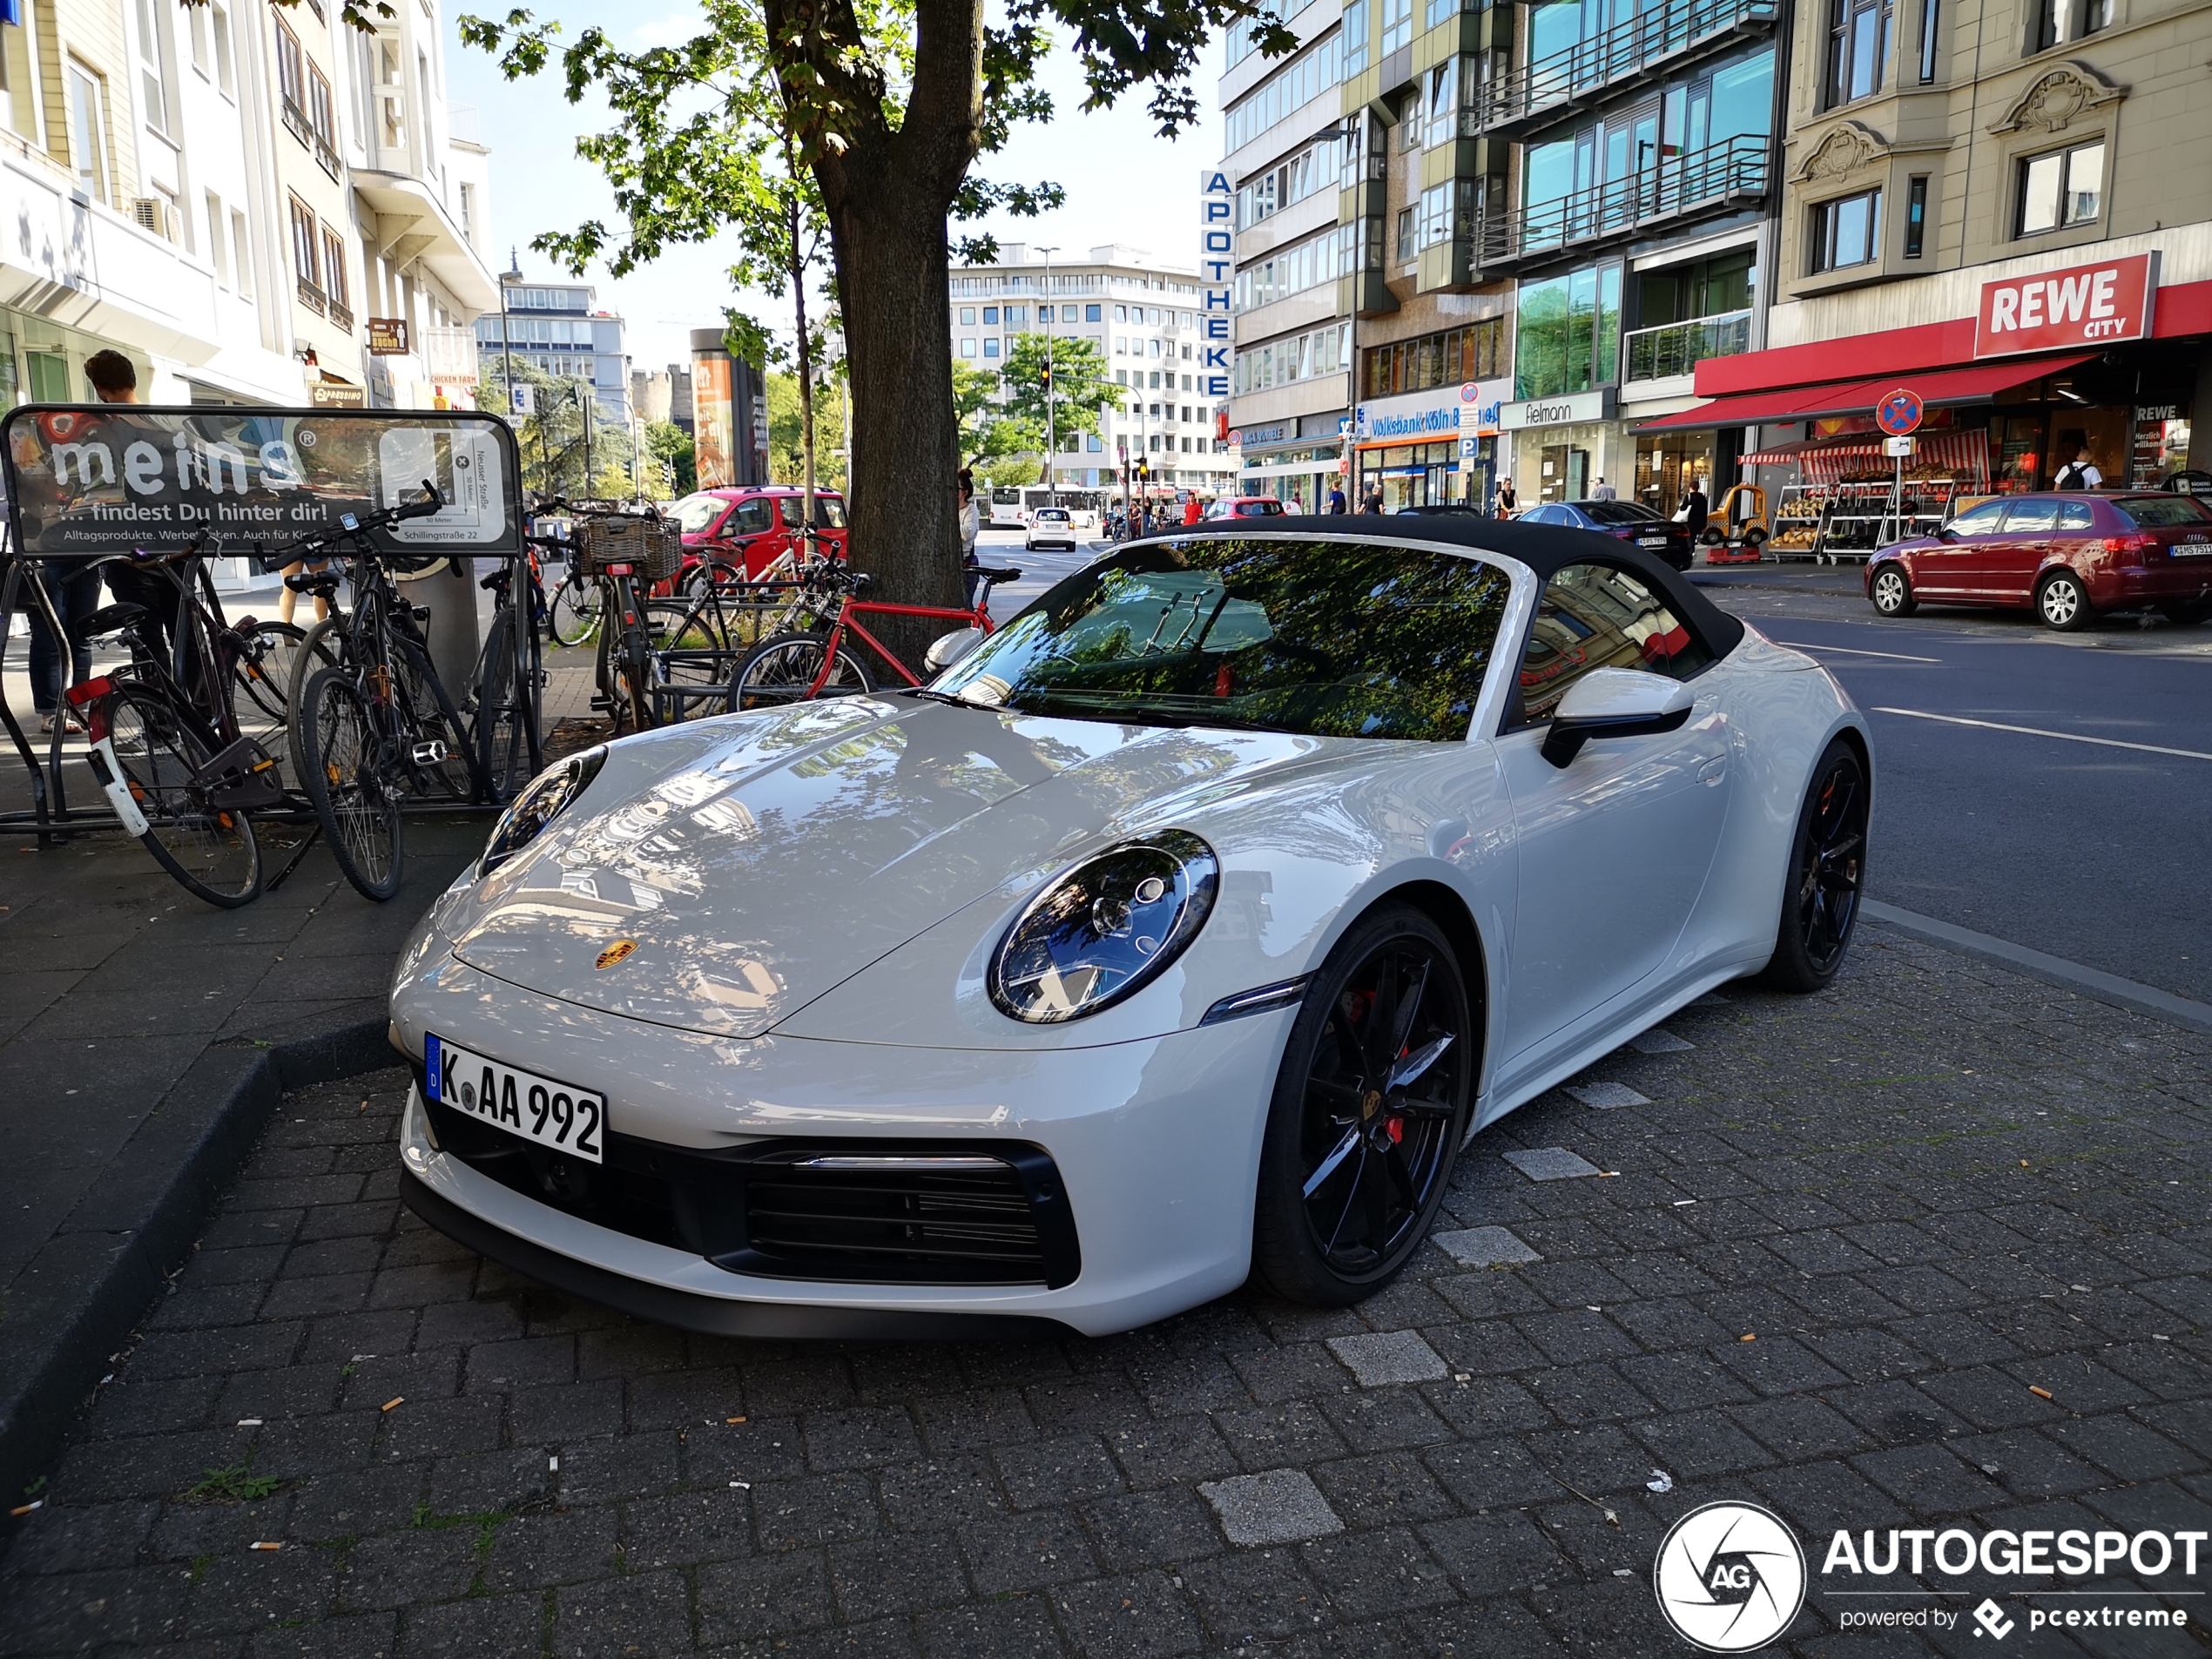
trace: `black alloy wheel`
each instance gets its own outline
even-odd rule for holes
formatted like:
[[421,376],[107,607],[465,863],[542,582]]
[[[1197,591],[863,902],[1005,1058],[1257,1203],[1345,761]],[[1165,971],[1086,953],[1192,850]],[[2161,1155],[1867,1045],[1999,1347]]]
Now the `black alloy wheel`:
[[1858,914],[1864,886],[1870,798],[1865,770],[1855,749],[1840,738],[1831,743],[1817,767],[1792,839],[1789,880],[1781,907],[1776,949],[1764,978],[1776,988],[1804,994],[1824,988],[1839,971]]
[[1259,1278],[1288,1299],[1320,1305],[1349,1305],[1386,1285],[1401,1271],[1426,1236],[1467,1129],[1480,1052],[1478,1028],[1453,947],[1429,917],[1409,906],[1389,905],[1366,916],[1348,933],[1311,981],[1286,1048],[1263,1145],[1255,1216],[1254,1269]]

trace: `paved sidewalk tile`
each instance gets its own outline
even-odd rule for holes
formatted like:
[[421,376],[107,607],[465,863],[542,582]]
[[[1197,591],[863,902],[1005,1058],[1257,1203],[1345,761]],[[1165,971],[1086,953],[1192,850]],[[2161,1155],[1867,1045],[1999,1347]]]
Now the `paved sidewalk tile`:
[[1599,1168],[1570,1150],[1556,1147],[1547,1148],[1508,1150],[1502,1155],[1505,1161],[1533,1181],[1548,1182],[1600,1175]]
[[1614,1109],[1650,1104],[1650,1099],[1635,1089],[1619,1082],[1602,1082],[1568,1086],[1565,1092],[1583,1105],[1596,1109]]
[[[2212,1041],[1871,930],[1830,992],[1800,1000],[1743,984],[1669,1021],[1693,1049],[1620,1067],[1666,1067],[1665,1100],[1608,1113],[1549,1093],[1465,1148],[1426,1249],[1398,1282],[1351,1309],[1293,1308],[1250,1287],[1147,1329],[1095,1340],[802,1344],[720,1340],[631,1320],[487,1264],[401,1211],[388,1182],[405,1074],[392,1071],[290,1096],[181,1273],[143,1318],[24,1517],[0,1516],[0,1656],[208,1659],[712,1654],[720,1659],[1218,1654],[1271,1659],[1657,1659],[1683,1650],[1651,1599],[1653,1552],[1676,1519],[1723,1498],[1758,1502],[1784,1518],[1817,1568],[1834,1533],[2212,1530]],[[1807,1609],[1772,1652],[1787,1659],[2013,1651],[2024,1641],[1848,1630],[1817,1570]],[[2182,1583],[2120,1563],[2103,1582],[2133,1607]],[[1993,1595],[2020,1622],[2019,1581],[1973,1575],[1958,1607]],[[2128,1634],[2066,1652],[2175,1654]]]
[[1302,1470],[1281,1469],[1199,1486],[1199,1493],[1212,1505],[1231,1544],[1252,1546],[1292,1542],[1340,1532],[1342,1525],[1311,1476]]

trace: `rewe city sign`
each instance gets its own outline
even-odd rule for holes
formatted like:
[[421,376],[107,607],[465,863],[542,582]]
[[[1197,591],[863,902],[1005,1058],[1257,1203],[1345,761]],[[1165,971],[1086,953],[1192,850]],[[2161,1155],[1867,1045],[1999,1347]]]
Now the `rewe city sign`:
[[1982,285],[1974,352],[1976,359],[2080,347],[2148,338],[2157,284],[2158,254],[2154,252],[1986,282]]

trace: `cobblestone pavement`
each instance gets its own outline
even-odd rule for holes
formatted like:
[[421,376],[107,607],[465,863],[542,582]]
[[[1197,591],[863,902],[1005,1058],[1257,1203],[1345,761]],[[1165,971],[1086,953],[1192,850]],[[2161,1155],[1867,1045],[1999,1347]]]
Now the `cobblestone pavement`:
[[[230,1655],[948,1654],[1645,1655],[1689,1652],[1660,1625],[1649,1582],[1656,1541],[1675,1517],[1720,1496],[1764,1501],[1792,1522],[1817,1572],[1832,1527],[2206,1528],[2212,1510],[2208,1194],[2212,1042],[1870,928],[1837,989],[1802,1001],[1736,987],[1605,1062],[1479,1139],[1464,1157],[1439,1235],[1462,1255],[1523,1259],[1473,1268],[1433,1243],[1405,1281],[1353,1313],[1316,1315],[1244,1293],[1125,1337],[1030,1345],[792,1346],[709,1339],[631,1322],[481,1263],[398,1211],[392,1139],[401,1073],[294,1096],[169,1296],[152,1311],[0,1564],[0,1651]],[[2190,1633],[2033,1634],[2015,1581],[1974,1581],[1956,1612],[1993,1593],[2020,1625],[2001,1652],[2188,1653]],[[1788,1638],[1799,1656],[1921,1652],[1921,1636],[1837,1633],[1838,1609],[1872,1605],[1817,1594]],[[1564,1160],[1506,1157],[1551,1149],[1604,1173],[1538,1180]],[[1994,1655],[1968,1619],[1937,1648]]]

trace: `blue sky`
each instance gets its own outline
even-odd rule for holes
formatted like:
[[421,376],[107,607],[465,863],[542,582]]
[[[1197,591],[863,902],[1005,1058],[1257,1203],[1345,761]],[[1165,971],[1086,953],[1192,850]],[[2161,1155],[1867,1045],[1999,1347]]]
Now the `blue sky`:
[[[988,226],[1003,239],[1059,245],[1072,254],[1098,243],[1118,242],[1196,263],[1197,172],[1217,157],[1219,121],[1210,117],[1195,135],[1170,144],[1156,137],[1138,97],[1111,111],[1080,114],[1081,84],[1073,60],[1064,51],[1049,58],[1044,80],[1059,111],[1051,123],[1020,129],[1007,151],[980,164],[983,177],[1060,183],[1069,193],[1064,209],[1034,221],[1003,219]],[[518,246],[526,273],[552,277],[550,262],[528,250],[532,236],[611,212],[611,197],[596,169],[574,157],[574,139],[604,125],[604,106],[566,104],[551,73],[530,82],[506,83],[485,53],[461,45],[455,35],[448,57],[449,98],[480,110],[480,134],[491,149],[491,218],[502,269],[509,245]],[[731,254],[710,244],[671,253],[654,266],[617,282],[594,270],[601,303],[626,315],[635,366],[651,368],[686,358],[691,328],[718,325],[729,293],[725,273]],[[645,22],[632,22],[644,8],[597,0],[539,0],[538,16],[560,19],[570,35],[596,23],[631,50],[679,42],[694,31],[696,16],[682,7],[659,10]],[[1219,61],[1218,47],[1208,47],[1195,88],[1210,108]],[[756,296],[755,314],[775,321],[783,309]]]

